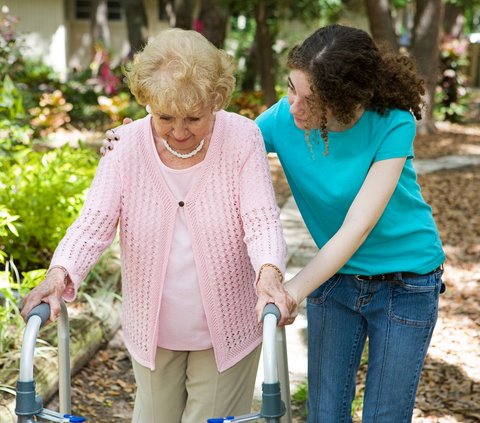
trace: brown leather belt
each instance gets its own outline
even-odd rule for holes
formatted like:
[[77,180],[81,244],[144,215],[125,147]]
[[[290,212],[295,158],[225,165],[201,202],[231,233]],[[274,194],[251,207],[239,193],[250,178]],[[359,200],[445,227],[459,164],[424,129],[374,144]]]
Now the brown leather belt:
[[[436,272],[443,269],[443,265],[442,265],[433,270],[425,274],[419,274],[411,272],[398,272],[382,274],[374,275],[353,275],[356,279],[364,281],[400,281],[404,278],[413,278],[423,276],[427,276]],[[440,294],[443,294],[446,290],[446,286],[442,281],[440,290]]]
[[444,267],[441,265],[435,269],[425,274],[421,274],[410,272],[397,272],[381,274],[373,275],[354,275],[356,279],[366,281],[383,281],[396,280],[406,278],[411,278],[423,276],[427,276],[440,270]]

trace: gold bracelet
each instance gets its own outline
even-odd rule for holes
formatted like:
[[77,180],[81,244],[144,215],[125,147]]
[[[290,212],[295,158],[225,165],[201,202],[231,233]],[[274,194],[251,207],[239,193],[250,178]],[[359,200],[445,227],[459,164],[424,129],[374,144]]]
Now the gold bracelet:
[[46,275],[47,276],[49,272],[53,269],[57,268],[63,271],[64,275],[64,284],[67,285],[67,281],[69,276],[68,270],[64,267],[60,265],[56,265],[51,267],[50,267],[47,272]]
[[258,279],[260,279],[261,275],[262,272],[265,267],[269,267],[275,270],[279,277],[281,282],[283,281],[284,277],[284,276],[280,269],[276,266],[270,263],[265,263],[267,264],[264,264],[260,267]]

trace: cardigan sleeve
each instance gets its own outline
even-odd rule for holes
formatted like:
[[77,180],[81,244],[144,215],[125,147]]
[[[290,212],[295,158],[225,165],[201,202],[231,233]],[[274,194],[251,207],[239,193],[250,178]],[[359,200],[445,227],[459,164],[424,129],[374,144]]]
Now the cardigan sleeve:
[[266,263],[274,264],[285,273],[287,249],[282,230],[280,219],[280,212],[276,200],[271,178],[270,170],[263,140],[258,127],[252,125],[249,143],[251,147],[240,173],[240,209],[245,234],[244,241],[246,243],[250,259],[258,277],[258,273],[261,266]]
[[66,268],[69,274],[71,282],[67,286],[64,293],[64,299],[71,302],[76,296],[79,286],[101,255],[112,242],[115,237],[121,206],[121,178],[119,172],[120,167],[117,158],[117,151],[109,151],[101,159],[81,212],[79,216],[67,230],[65,235],[55,250],[50,266],[60,265]]

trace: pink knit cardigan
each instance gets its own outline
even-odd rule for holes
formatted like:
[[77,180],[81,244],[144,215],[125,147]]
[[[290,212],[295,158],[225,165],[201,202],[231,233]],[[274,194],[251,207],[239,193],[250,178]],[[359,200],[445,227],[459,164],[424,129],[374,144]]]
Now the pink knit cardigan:
[[[190,232],[202,299],[219,371],[223,371],[236,363],[261,343],[261,329],[257,323],[254,308],[256,301],[255,284],[256,274],[263,263],[273,263],[283,271],[285,267],[286,250],[264,145],[259,129],[253,121],[236,114],[220,111],[217,116],[209,147],[201,169],[184,201],[185,214]],[[123,328],[126,345],[133,357],[144,366],[154,369],[157,340],[159,310],[167,262],[177,210],[181,205],[172,195],[162,177],[150,125],[151,116],[115,129],[120,138],[101,160],[80,216],[71,226],[55,251],[51,264],[65,266],[73,283],[67,286],[64,297],[68,302],[75,298],[78,287],[100,256],[113,240],[119,227],[122,268]]]

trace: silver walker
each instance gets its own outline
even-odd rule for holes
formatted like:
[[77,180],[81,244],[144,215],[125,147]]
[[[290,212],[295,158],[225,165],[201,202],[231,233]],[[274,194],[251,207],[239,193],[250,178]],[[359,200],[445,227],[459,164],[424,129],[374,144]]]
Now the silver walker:
[[71,378],[69,344],[69,324],[67,308],[62,301],[60,316],[58,320],[59,397],[59,403],[60,413],[43,408],[43,400],[35,391],[35,382],[33,374],[34,364],[34,354],[37,336],[40,329],[47,321],[50,315],[50,307],[45,302],[33,308],[27,319],[27,324],[24,332],[20,362],[20,372],[17,384],[16,405],[15,412],[18,417],[18,423],[31,423],[40,421],[61,422],[83,422],[87,419],[82,417],[71,415]]
[[267,304],[263,312],[262,318],[263,324],[263,348],[262,352],[263,356],[264,378],[262,386],[262,404],[260,412],[237,416],[232,416],[208,419],[206,423],[236,423],[253,421],[261,419],[267,423],[291,423],[292,419],[290,397],[287,354],[286,347],[285,329],[276,327],[280,317],[280,310],[273,304]]
[[[58,320],[59,396],[59,412],[49,410],[43,407],[43,399],[35,393],[34,366],[34,354],[37,336],[41,327],[48,321],[50,314],[50,306],[44,302],[36,307],[29,313],[23,339],[20,362],[20,372],[16,388],[16,403],[15,412],[18,417],[17,423],[33,423],[41,421],[58,422],[85,422],[85,417],[71,415],[71,377],[69,343],[69,323],[67,306],[62,301],[60,316]],[[292,423],[287,356],[286,351],[285,329],[276,327],[281,313],[274,304],[268,304],[265,308],[262,316],[263,324],[263,355],[264,381],[262,385],[262,404],[260,412],[237,416],[232,416],[208,419],[207,423],[236,423],[252,421],[262,419],[267,423]]]

